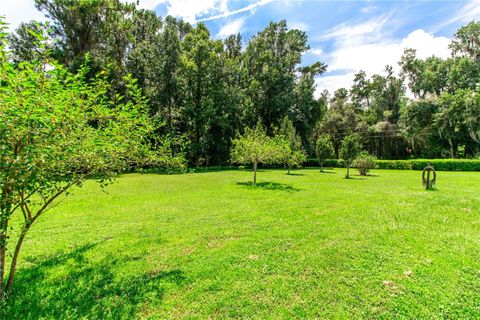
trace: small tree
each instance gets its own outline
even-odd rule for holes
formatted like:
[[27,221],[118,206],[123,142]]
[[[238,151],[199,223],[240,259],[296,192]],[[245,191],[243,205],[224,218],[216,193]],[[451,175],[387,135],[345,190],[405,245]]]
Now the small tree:
[[287,174],[290,174],[291,168],[301,166],[306,159],[306,155],[303,149],[300,136],[297,134],[292,122],[289,119],[286,115],[283,120],[275,138],[276,142],[281,148],[281,161],[286,165],[288,170]]
[[356,134],[352,134],[345,137],[342,142],[339,154],[344,161],[345,165],[347,169],[346,178],[349,178],[349,170],[351,166],[353,161],[361,151],[360,137]]
[[[146,102],[131,77],[125,77],[126,97],[117,96],[108,98],[109,84],[101,75],[88,84],[84,79],[89,70],[83,69],[77,74],[72,74],[54,61],[48,59],[48,53],[42,53],[32,61],[23,61],[16,66],[7,60],[5,33],[1,32],[2,22],[0,18],[0,248],[0,300],[11,292],[19,254],[26,235],[37,220],[54,205],[56,200],[74,186],[80,187],[87,178],[97,179],[103,187],[119,173],[133,166],[155,164],[169,164],[169,156],[159,156],[150,143],[155,126],[148,114]],[[7,256],[8,241],[15,241],[9,265],[7,270]],[[44,39],[39,35],[39,47],[43,48]],[[18,232],[11,227],[20,225]],[[162,150],[167,145],[161,144]],[[13,218],[17,223],[11,224]]]
[[231,162],[242,164],[252,164],[253,168],[253,184],[256,185],[256,176],[258,164],[261,163],[267,164],[280,163],[282,156],[282,147],[277,142],[277,141],[267,136],[266,131],[259,121],[254,129],[247,127],[246,126],[244,134],[240,136],[232,141],[231,158]]
[[366,176],[370,170],[375,168],[376,164],[376,157],[372,155],[371,155],[367,152],[362,152],[354,161],[352,165],[356,168],[361,176]]
[[334,155],[334,151],[333,144],[332,144],[330,136],[326,134],[321,134],[317,139],[315,149],[316,155],[320,165],[321,169],[320,171],[323,172],[323,165],[326,160],[333,157]]

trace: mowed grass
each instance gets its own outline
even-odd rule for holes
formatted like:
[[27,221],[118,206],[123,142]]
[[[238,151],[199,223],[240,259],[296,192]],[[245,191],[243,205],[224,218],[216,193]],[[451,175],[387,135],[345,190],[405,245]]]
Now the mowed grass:
[[252,172],[237,170],[177,175],[133,174],[125,175],[103,193],[94,182],[88,182],[84,189],[76,190],[42,218],[28,236],[22,253],[13,296],[5,307],[5,319],[135,319],[208,319],[238,318],[267,319],[317,318],[347,319],[396,318],[453,318],[480,319],[480,173],[438,172],[437,191],[424,191],[421,185],[421,171],[372,171],[373,176],[345,180],[343,168],[321,174],[317,169],[304,169],[287,176],[283,170],[263,170],[258,173],[259,187],[248,185]]

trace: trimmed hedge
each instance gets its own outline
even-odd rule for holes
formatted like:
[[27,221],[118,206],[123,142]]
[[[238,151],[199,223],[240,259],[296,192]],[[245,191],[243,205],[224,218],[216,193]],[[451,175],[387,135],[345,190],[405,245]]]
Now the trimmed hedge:
[[[344,167],[344,161],[341,159],[328,159],[324,162],[323,166],[324,168],[339,167]],[[320,167],[320,165],[317,159],[315,158],[308,158],[307,161],[302,165],[309,167]]]
[[441,171],[480,171],[480,160],[468,159],[431,159],[433,160],[425,159],[414,159],[410,160],[377,160],[377,167],[380,169],[395,169],[400,170],[407,169],[418,170],[422,170],[430,163],[436,170]]
[[[376,160],[376,165],[378,169],[410,170],[422,170],[430,163],[437,171],[480,171],[480,160],[472,159],[411,159],[409,160]],[[324,167],[345,167],[342,159],[330,159],[325,162]],[[319,166],[317,159],[308,159],[304,166]]]

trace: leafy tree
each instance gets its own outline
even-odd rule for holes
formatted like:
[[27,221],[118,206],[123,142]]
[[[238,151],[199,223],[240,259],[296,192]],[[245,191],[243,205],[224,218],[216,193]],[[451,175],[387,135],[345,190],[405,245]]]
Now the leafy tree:
[[321,98],[317,100],[314,96],[315,90],[315,77],[322,74],[326,70],[326,66],[319,62],[300,68],[300,76],[295,84],[294,92],[295,96],[294,103],[290,109],[289,114],[300,137],[303,145],[309,153],[314,153],[314,146],[311,145],[311,138],[316,122],[322,118],[327,110],[327,106],[325,100]]
[[242,164],[252,164],[253,168],[253,184],[256,185],[256,178],[257,168],[259,163],[270,164],[280,163],[282,160],[282,147],[273,139],[268,136],[264,128],[259,121],[254,129],[247,127],[246,126],[244,134],[240,136],[232,141],[231,158],[232,162]]
[[370,80],[366,78],[368,77],[364,71],[360,71],[355,74],[352,87],[350,91],[351,99],[353,104],[356,109],[362,110],[366,110],[370,108],[370,103],[372,91]]
[[287,174],[291,174],[290,173],[292,167],[299,167],[306,159],[306,155],[303,149],[301,140],[288,116],[285,116],[277,133],[276,137],[278,141],[277,143],[282,146],[282,159],[283,163],[287,166],[288,170]]
[[[125,77],[128,98],[117,95],[111,98],[105,95],[110,85],[104,78],[105,73],[97,76],[90,82],[84,81],[89,69],[81,68],[79,74],[72,74],[56,62],[48,59],[49,54],[42,54],[43,59],[35,59],[30,62],[24,61],[16,67],[6,59],[7,44],[4,32],[0,32],[0,117],[0,192],[0,298],[4,297],[11,292],[18,258],[25,236],[34,224],[59,198],[73,187],[80,187],[87,178],[98,180],[103,187],[119,173],[134,166],[157,165],[176,165],[182,163],[180,158],[172,159],[167,155],[159,153],[169,146],[161,143],[157,149],[151,145],[155,124],[146,111],[146,102],[132,77]],[[7,249],[15,234],[18,236],[7,272]],[[12,232],[12,219],[20,223],[20,230]],[[39,35],[38,48],[45,48],[45,40]]]
[[476,91],[470,91],[466,90],[465,93],[465,106],[464,121],[470,136],[476,143],[480,143],[480,93]]
[[375,157],[371,155],[367,152],[362,152],[353,162],[353,167],[357,168],[358,171],[361,176],[366,176],[371,169],[375,168],[376,164],[376,157]]
[[76,70],[84,64],[86,54],[90,55],[91,76],[106,66],[110,64],[109,73],[116,80],[115,87],[120,86],[124,74],[124,66],[133,26],[131,17],[135,7],[135,3],[128,3],[118,0],[99,0],[95,1],[75,0],[68,1],[60,0],[35,0],[35,4],[38,10],[45,12],[46,16],[52,20],[52,34],[55,38],[56,50],[54,50],[57,59],[72,70]]
[[316,156],[319,162],[320,166],[320,171],[323,172],[323,165],[326,160],[331,158],[334,157],[334,149],[331,140],[330,136],[327,134],[322,134],[317,138],[315,152],[316,150]]
[[438,130],[440,137],[448,142],[451,158],[456,158],[460,135],[459,133],[464,129],[463,122],[463,114],[465,106],[463,97],[459,94],[454,94],[444,93],[439,99],[439,110],[435,115],[435,124]]
[[480,22],[476,21],[473,21],[468,24],[460,28],[455,34],[452,42],[450,46],[454,54],[467,55],[474,59],[476,62],[480,61]]
[[317,138],[322,134],[328,134],[331,138],[335,153],[338,154],[342,138],[356,131],[360,120],[359,116],[355,111],[353,106],[348,100],[348,92],[344,87],[335,92],[334,96],[330,101],[330,106],[325,114],[324,118],[318,122],[314,129],[313,140],[315,145]]
[[343,159],[347,170],[346,178],[349,178],[349,170],[352,164],[354,159],[357,157],[361,150],[360,138],[357,134],[353,134],[345,137],[342,142],[340,150],[340,158]]
[[17,64],[23,61],[31,61],[35,59],[41,58],[41,54],[45,52],[38,45],[38,35],[40,34],[46,38],[49,34],[48,26],[44,23],[33,21],[26,23],[21,23],[19,27],[15,31],[15,32],[8,35],[8,41],[10,49],[10,59],[16,64]]
[[279,123],[294,103],[295,99],[294,91],[295,83],[295,73],[297,65],[301,62],[302,53],[308,50],[307,39],[305,32],[293,29],[288,31],[287,22],[283,20],[277,23],[272,22],[263,30],[250,40],[244,54],[244,62],[247,74],[245,81],[252,106],[250,113],[246,115],[247,121],[251,123],[260,117],[270,133]]

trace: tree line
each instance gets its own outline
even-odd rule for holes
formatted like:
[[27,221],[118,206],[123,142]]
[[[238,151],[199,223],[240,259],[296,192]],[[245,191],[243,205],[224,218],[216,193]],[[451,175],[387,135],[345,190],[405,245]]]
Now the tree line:
[[118,0],[80,1],[35,0],[36,6],[50,18],[50,25],[33,22],[23,24],[10,36],[11,60],[16,63],[33,59],[38,51],[30,29],[43,31],[50,39],[51,55],[71,71],[79,70],[88,56],[90,78],[108,65],[108,76],[113,85],[107,94],[123,96],[126,89],[125,76],[131,73],[146,97],[150,115],[162,122],[158,133],[170,136],[172,153],[184,153],[190,165],[216,165],[230,163],[232,143],[239,134],[248,133],[246,128],[254,128],[259,121],[268,137],[273,137],[286,118],[290,121],[307,157],[314,157],[317,141],[321,137],[332,141],[334,157],[338,158],[342,139],[357,132],[363,148],[380,159],[402,159],[412,157],[474,157],[479,153],[480,121],[480,101],[478,97],[480,75],[479,22],[473,22],[459,29],[451,42],[452,57],[445,59],[434,57],[418,59],[414,50],[406,48],[400,62],[401,72],[396,74],[392,66],[387,66],[384,73],[369,77],[362,70],[356,74],[351,88],[343,88],[331,93],[325,91],[315,98],[315,79],[328,69],[320,60],[310,65],[301,65],[301,57],[309,48],[305,32],[288,28],[286,21],[272,22],[248,41],[235,34],[222,39],[214,39],[203,22],[194,26],[171,16],[159,17],[153,11],[137,9],[134,4],[125,4]]

